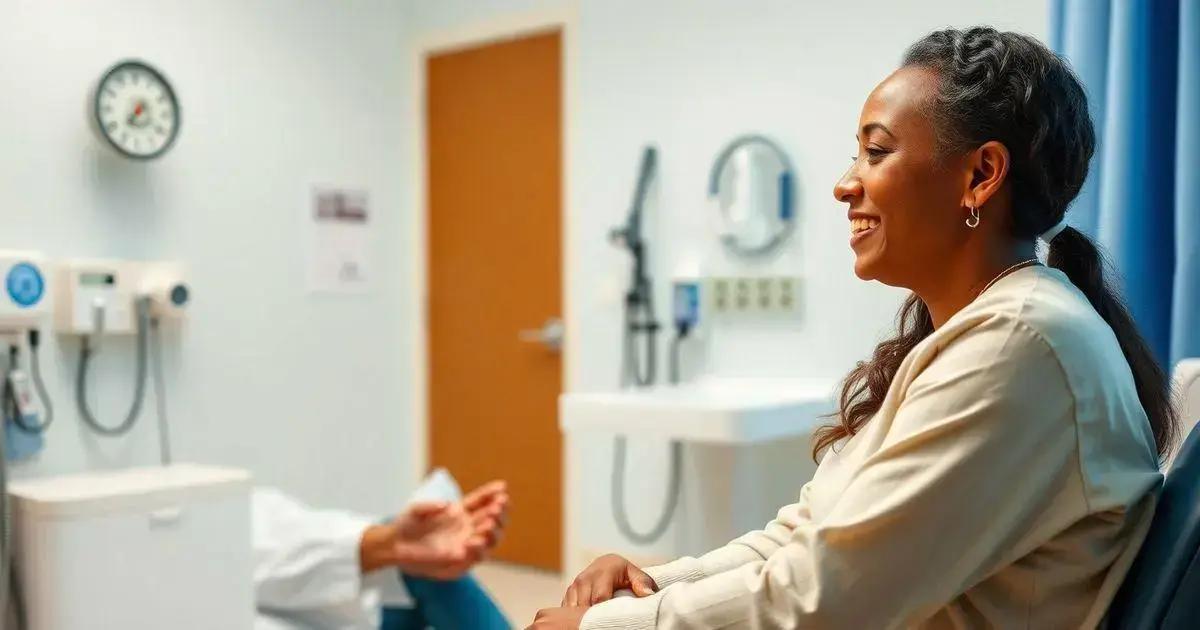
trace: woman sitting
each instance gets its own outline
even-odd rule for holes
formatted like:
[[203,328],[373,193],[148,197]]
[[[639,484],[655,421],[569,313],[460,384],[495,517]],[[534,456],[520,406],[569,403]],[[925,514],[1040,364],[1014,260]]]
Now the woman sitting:
[[[814,453],[824,453],[817,473],[771,524],[710,553],[643,570],[616,556],[604,556],[578,576],[559,607],[540,612],[533,628],[1048,628],[1096,627],[1148,531],[1160,478],[1158,460],[1170,450],[1176,430],[1166,378],[1104,274],[1098,250],[1085,235],[1063,224],[1064,214],[1084,182],[1096,141],[1084,91],[1068,65],[1031,37],[984,28],[936,31],[911,46],[901,66],[869,95],[859,119],[857,155],[833,192],[847,205],[856,276],[913,291],[899,312],[899,332],[849,375],[841,395],[839,421],[818,434]],[[1034,246],[1038,235],[1049,245],[1048,267],[1039,263]],[[610,598],[617,589],[631,589],[636,597]]]

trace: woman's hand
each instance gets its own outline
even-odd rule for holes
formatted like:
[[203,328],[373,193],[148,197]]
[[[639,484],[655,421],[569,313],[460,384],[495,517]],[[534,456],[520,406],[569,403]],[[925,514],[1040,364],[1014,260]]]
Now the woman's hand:
[[608,554],[597,559],[578,575],[569,587],[561,603],[565,607],[588,606],[609,600],[617,589],[630,589],[638,597],[646,597],[657,592],[657,586],[652,578],[623,557],[613,554]]
[[537,614],[533,623],[526,630],[578,630],[587,609],[585,606],[546,609],[540,610]]

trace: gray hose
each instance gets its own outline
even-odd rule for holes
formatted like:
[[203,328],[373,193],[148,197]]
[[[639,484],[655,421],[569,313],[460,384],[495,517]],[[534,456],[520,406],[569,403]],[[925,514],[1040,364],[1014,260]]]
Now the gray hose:
[[105,436],[118,436],[126,434],[134,425],[140,414],[144,399],[147,377],[147,356],[150,298],[140,298],[136,301],[137,321],[137,356],[134,399],[124,420],[115,427],[106,426],[97,421],[87,404],[87,373],[92,351],[89,338],[85,336],[82,341],[76,384],[76,399],[80,414],[85,423],[96,432]]
[[627,454],[626,438],[621,436],[616,439],[614,447],[614,460],[612,480],[612,499],[615,522],[622,535],[632,542],[643,545],[650,544],[661,538],[667,530],[677,506],[680,492],[682,469],[682,443],[678,441],[671,442],[671,467],[666,499],[666,503],[654,527],[647,533],[638,532],[631,526],[625,506],[624,473]]
[[[627,441],[625,436],[618,436],[615,440],[611,487],[614,519],[619,532],[627,539],[636,544],[645,545],[656,542],[666,533],[678,504],[682,477],[682,460],[683,444],[673,440],[671,447],[669,479],[665,503],[657,521],[649,532],[639,532],[632,526],[626,509],[625,492],[625,473],[627,457]],[[636,352],[636,345],[626,342],[625,347],[626,356],[623,361],[623,381],[642,385],[637,370],[637,360],[630,361],[627,353]],[[670,361],[670,382],[676,385],[679,381],[678,351],[683,334],[674,336],[671,344]],[[649,363],[651,381],[653,377],[653,360]],[[653,336],[648,354],[653,357]]]

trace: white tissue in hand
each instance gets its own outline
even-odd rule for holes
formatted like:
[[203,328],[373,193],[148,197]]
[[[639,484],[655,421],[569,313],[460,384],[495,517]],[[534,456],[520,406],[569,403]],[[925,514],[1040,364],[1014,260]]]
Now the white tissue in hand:
[[462,491],[453,476],[443,468],[438,468],[428,475],[410,497],[410,503],[423,502],[434,502],[439,501],[456,502],[462,500]]

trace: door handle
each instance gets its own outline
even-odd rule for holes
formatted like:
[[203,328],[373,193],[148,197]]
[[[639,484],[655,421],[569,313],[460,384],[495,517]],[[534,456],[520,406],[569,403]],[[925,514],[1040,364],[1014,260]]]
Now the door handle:
[[565,334],[565,327],[561,318],[553,317],[546,321],[540,329],[530,329],[519,331],[518,336],[520,341],[528,343],[539,343],[549,350],[556,353],[561,352]]

